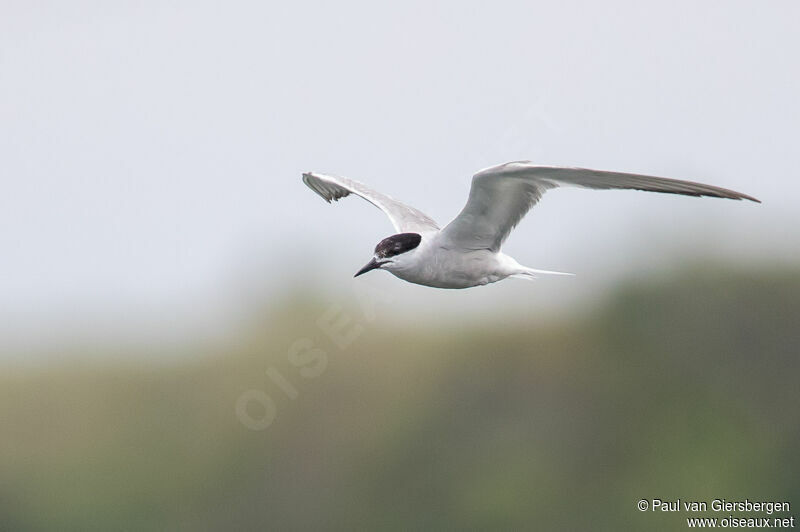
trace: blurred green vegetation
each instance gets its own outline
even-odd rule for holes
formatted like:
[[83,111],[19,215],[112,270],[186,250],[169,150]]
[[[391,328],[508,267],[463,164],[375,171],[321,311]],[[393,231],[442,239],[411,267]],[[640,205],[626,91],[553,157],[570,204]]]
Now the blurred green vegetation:
[[[623,286],[591,315],[543,327],[499,316],[496,322],[393,324],[377,319],[347,349],[339,349],[315,324],[327,304],[291,297],[262,313],[226,345],[185,345],[191,357],[164,354],[159,364],[150,353],[129,352],[123,362],[102,362],[102,348],[90,353],[66,353],[45,367],[7,367],[0,376],[0,530],[417,530],[421,529],[632,530],[685,529],[685,514],[640,513],[634,506],[640,498],[787,500],[800,506],[800,272],[788,271],[684,272]],[[235,400],[247,389],[263,390],[275,403],[277,416],[268,430],[251,431],[235,415]],[[306,378],[286,359],[290,344],[306,336],[327,353],[327,369],[316,378]],[[265,373],[271,367],[298,391],[293,400]],[[360,310],[354,304],[347,310],[358,320]]]

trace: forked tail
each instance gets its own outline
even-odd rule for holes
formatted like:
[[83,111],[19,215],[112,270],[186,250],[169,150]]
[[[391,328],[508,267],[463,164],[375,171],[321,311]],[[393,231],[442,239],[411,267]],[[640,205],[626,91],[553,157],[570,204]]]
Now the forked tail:
[[576,274],[571,273],[552,271],[535,269],[521,266],[519,271],[509,276],[511,277],[523,279],[532,280],[536,279],[539,275],[555,275],[572,276]]

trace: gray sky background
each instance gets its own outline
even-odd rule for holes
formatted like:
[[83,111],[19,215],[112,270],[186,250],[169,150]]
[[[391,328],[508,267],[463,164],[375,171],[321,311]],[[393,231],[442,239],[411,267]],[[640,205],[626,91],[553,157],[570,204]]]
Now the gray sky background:
[[414,287],[379,273],[364,281],[391,292],[401,308],[497,308],[512,300],[528,313],[594,294],[622,273],[650,270],[668,258],[714,257],[720,260],[766,263],[795,261],[800,254],[797,164],[800,80],[798,65],[800,5],[796,2],[602,2],[437,3],[177,2],[28,2],[3,0],[0,4],[0,222],[2,336],[13,342],[56,341],[64,334],[117,327],[151,331],[147,337],[224,324],[256,294],[268,296],[302,283],[346,289],[377,241],[392,232],[381,212],[352,197],[331,208],[300,183],[300,172],[310,170],[350,176],[412,204],[446,224],[466,200],[470,176],[480,168],[515,159],[693,179],[743,191],[762,199],[762,205],[628,192],[555,191],[548,194],[509,239],[505,251],[527,266],[576,272],[574,280],[550,279],[531,285],[521,280],[457,294]]

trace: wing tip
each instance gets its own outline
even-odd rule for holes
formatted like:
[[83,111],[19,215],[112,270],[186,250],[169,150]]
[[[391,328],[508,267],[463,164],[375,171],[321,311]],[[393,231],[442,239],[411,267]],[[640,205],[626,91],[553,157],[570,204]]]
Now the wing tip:
[[760,204],[762,203],[761,200],[749,195],[739,192],[731,190],[721,189],[728,194],[719,194],[715,197],[720,197],[720,198],[736,200],[736,201],[745,200]]
[[327,178],[323,175],[312,172],[302,172],[302,181],[311,189],[321,197],[329,204],[333,201],[337,201],[340,199],[349,195],[350,191]]
[[307,186],[311,187],[311,181],[315,179],[319,179],[315,176],[313,172],[303,172],[302,175],[302,180]]

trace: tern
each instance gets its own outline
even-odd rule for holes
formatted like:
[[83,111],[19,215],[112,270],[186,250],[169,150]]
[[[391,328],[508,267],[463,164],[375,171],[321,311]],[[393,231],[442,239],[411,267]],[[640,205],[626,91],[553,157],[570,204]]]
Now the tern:
[[540,274],[567,274],[525,267],[501,251],[501,246],[512,230],[549,189],[566,186],[594,189],[630,189],[691,196],[702,196],[761,202],[755,198],[735,191],[694,182],[635,174],[566,167],[540,166],[527,161],[516,161],[484,169],[473,176],[467,203],[455,219],[441,229],[433,219],[416,209],[393,199],[354,180],[311,172],[302,174],[304,183],[329,203],[353,194],[361,197],[382,210],[388,217],[397,233],[380,241],[375,248],[372,259],[356,273],[355,277],[372,270],[383,269],[408,282],[437,288],[460,289],[489,284],[508,278],[534,279]]

